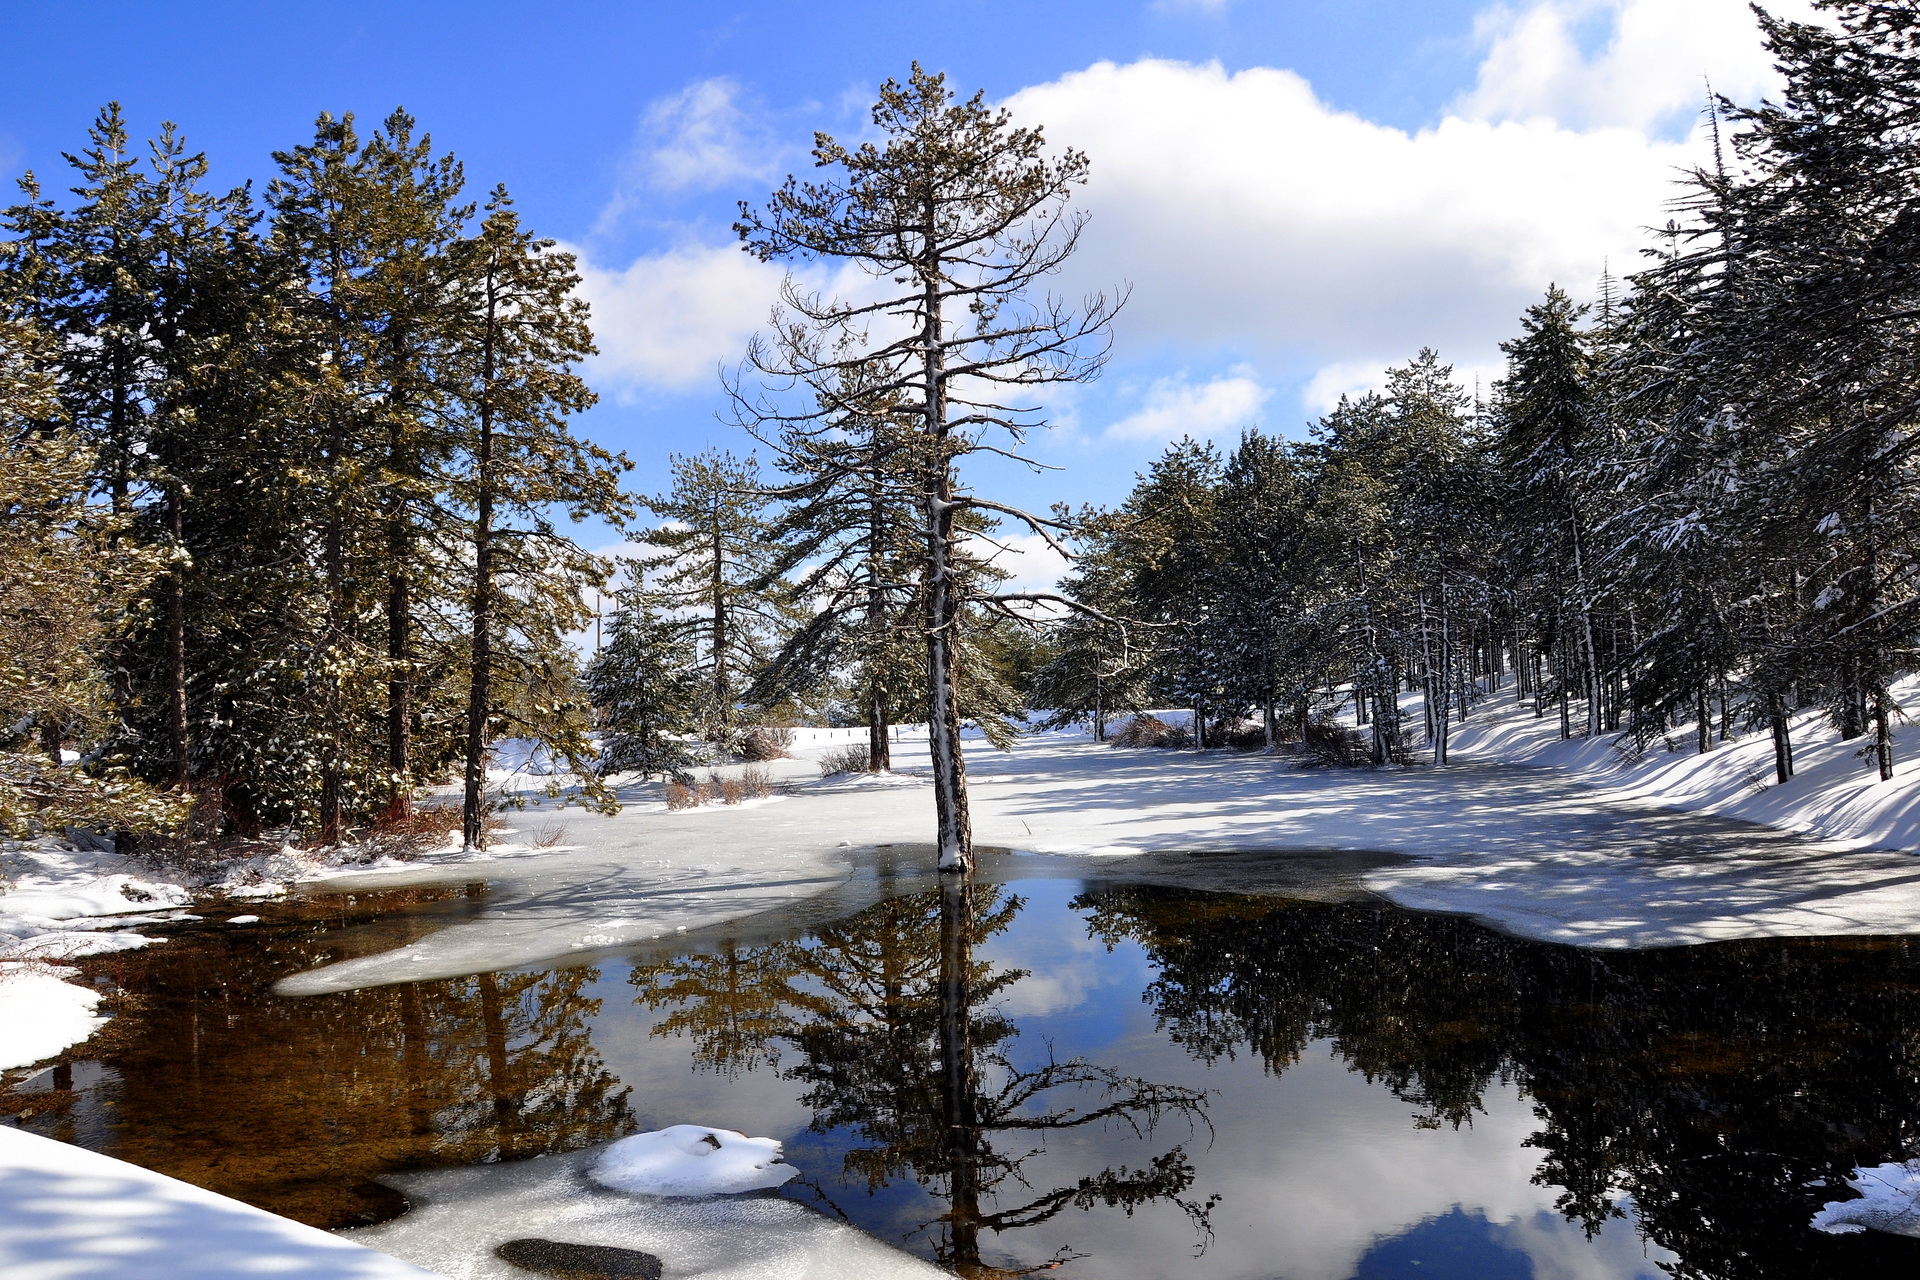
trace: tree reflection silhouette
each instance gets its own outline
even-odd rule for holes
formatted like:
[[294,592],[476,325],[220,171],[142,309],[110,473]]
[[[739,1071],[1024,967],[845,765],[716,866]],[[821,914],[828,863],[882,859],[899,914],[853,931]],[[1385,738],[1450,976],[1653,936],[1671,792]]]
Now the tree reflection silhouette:
[[1164,1033],[1205,1062],[1249,1052],[1276,1074],[1292,1066],[1309,1041],[1324,1040],[1352,1067],[1414,1105],[1416,1125],[1469,1124],[1495,1081],[1512,1081],[1532,1097],[1542,1128],[1528,1141],[1544,1153],[1535,1182],[1561,1188],[1558,1209],[1593,1233],[1630,1197],[1642,1232],[1680,1257],[1673,1274],[1695,1280],[1853,1276],[1876,1265],[1920,1263],[1920,1243],[1886,1236],[1824,1237],[1806,1224],[1821,1202],[1845,1196],[1837,1180],[1855,1166],[1920,1152],[1920,943],[1903,939],[1768,940],[1632,953],[1585,951],[1510,938],[1461,919],[1361,906],[1114,886],[1075,899],[1096,939],[1142,945],[1159,972],[1144,994]]
[[[291,999],[273,995],[269,986],[287,972],[338,957],[339,919],[184,935],[159,948],[88,961],[89,968],[115,973],[125,990],[113,1021],[81,1050],[93,1085],[64,1092],[0,1094],[5,1109],[34,1131],[92,1148],[321,1227],[352,1226],[390,1216],[405,1203],[368,1180],[396,1170],[525,1158],[605,1142],[635,1129],[628,1094],[590,1041],[600,1001],[587,993],[600,976],[594,968],[486,975]],[[408,891],[362,906],[368,918],[432,901],[434,892]]]
[[[1028,1061],[1015,1054],[1018,1029],[996,999],[1026,973],[981,959],[975,948],[1008,928],[1024,902],[999,888],[948,875],[938,890],[895,897],[796,941],[683,958],[632,972],[639,1002],[667,1013],[654,1034],[690,1036],[698,1066],[727,1074],[777,1066],[788,1049],[795,1056],[780,1074],[804,1085],[812,1132],[852,1134],[841,1172],[872,1192],[909,1178],[943,1206],[939,1215],[918,1225],[936,1259],[970,1278],[1017,1276],[1051,1266],[1066,1254],[1031,1263],[988,1264],[987,1248],[1014,1256],[1009,1234],[1044,1223],[1070,1208],[1117,1207],[1127,1212],[1162,1200],[1182,1208],[1205,1242],[1212,1200],[1191,1196],[1195,1170],[1179,1144],[1138,1166],[1113,1165],[1040,1192],[1033,1186],[1031,1161],[1045,1151],[1048,1132],[1115,1125],[1144,1140],[1172,1116],[1205,1125],[1204,1093],[1146,1081],[1079,1058],[1057,1060],[1048,1049]],[[851,1216],[822,1185],[811,1187],[835,1211]]]

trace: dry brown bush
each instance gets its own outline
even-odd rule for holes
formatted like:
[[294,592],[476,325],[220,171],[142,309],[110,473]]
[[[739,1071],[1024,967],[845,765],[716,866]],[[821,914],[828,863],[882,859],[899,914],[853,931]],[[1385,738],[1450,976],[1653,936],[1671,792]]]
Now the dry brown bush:
[[818,761],[822,777],[869,772],[871,768],[871,756],[869,747],[864,744],[852,744],[827,752]]
[[1186,729],[1173,726],[1153,715],[1141,714],[1134,717],[1115,734],[1110,741],[1112,746],[1134,748],[1148,747],[1165,748],[1180,748],[1190,745],[1191,737]]
[[380,816],[369,834],[369,841],[383,853],[400,857],[416,856],[440,847],[464,825],[461,807],[449,805],[416,806],[404,813],[387,812]]
[[712,781],[697,781],[689,777],[675,776],[668,781],[665,788],[666,799],[669,810],[676,810],[696,808],[713,798],[714,792]]
[[739,755],[747,761],[766,761],[787,758],[793,741],[793,730],[784,727],[760,726],[748,731],[740,741]]

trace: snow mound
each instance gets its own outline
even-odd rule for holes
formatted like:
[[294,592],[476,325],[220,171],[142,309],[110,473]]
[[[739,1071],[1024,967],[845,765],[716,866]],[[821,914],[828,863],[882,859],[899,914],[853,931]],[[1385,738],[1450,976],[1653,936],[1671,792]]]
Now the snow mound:
[[1815,1229],[1832,1234],[1852,1234],[1871,1230],[1920,1238],[1920,1159],[1857,1169],[1848,1183],[1862,1198],[1829,1202],[1813,1217],[1811,1224]]
[[188,906],[191,895],[180,885],[123,874],[108,874],[17,889],[4,897],[5,914],[45,920],[59,920],[150,912],[158,908]]
[[705,1196],[776,1188],[798,1174],[798,1169],[782,1161],[782,1143],[771,1138],[753,1138],[735,1131],[683,1124],[622,1139],[610,1145],[590,1170],[590,1177],[605,1188],[632,1193],[663,1196]]
[[70,1045],[84,1041],[109,1019],[94,1013],[100,997],[95,991],[63,981],[77,971],[63,966],[0,961],[0,1029],[0,1070],[25,1066],[55,1056]]
[[783,1197],[721,1196],[643,1200],[598,1188],[587,1173],[607,1147],[521,1161],[396,1176],[382,1180],[404,1193],[414,1208],[388,1223],[341,1233],[347,1238],[452,1277],[474,1280],[524,1280],[527,1273],[496,1257],[494,1249],[513,1239],[540,1238],[645,1252],[660,1259],[665,1276],[720,1280],[952,1280],[952,1274]]

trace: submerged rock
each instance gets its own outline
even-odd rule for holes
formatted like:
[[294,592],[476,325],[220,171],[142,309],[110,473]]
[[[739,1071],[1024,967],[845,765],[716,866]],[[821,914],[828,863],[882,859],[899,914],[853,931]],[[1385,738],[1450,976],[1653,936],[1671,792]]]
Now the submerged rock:
[[561,1280],[662,1280],[662,1262],[656,1255],[637,1250],[605,1246],[566,1243],[536,1238],[521,1238],[502,1243],[494,1251],[496,1256],[517,1267]]

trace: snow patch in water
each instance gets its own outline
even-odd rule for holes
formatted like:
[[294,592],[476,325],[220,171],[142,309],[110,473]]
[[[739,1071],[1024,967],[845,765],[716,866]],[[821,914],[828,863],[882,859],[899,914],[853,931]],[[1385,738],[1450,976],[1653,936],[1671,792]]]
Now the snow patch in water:
[[415,1208],[389,1223],[342,1233],[345,1237],[459,1280],[513,1280],[526,1274],[494,1256],[493,1250],[510,1239],[534,1237],[644,1251],[660,1258],[666,1275],[715,1280],[952,1280],[947,1272],[787,1199],[763,1196],[691,1198],[638,1197],[597,1188],[588,1172],[610,1147],[521,1161],[384,1178],[409,1198]]
[[1869,1230],[1920,1238],[1920,1159],[1857,1169],[1847,1183],[1862,1198],[1829,1202],[1813,1217],[1811,1224],[1815,1229],[1831,1234],[1854,1234]]
[[0,1070],[24,1066],[56,1055],[69,1046],[88,1039],[108,1019],[95,1013],[100,997],[95,991],[62,980],[78,972],[69,967],[40,963],[0,962],[0,1030]]
[[773,1138],[752,1138],[736,1131],[683,1124],[624,1138],[610,1145],[589,1172],[594,1181],[607,1188],[631,1193],[675,1197],[729,1194],[776,1188],[798,1174],[799,1169],[782,1161],[782,1144]]

